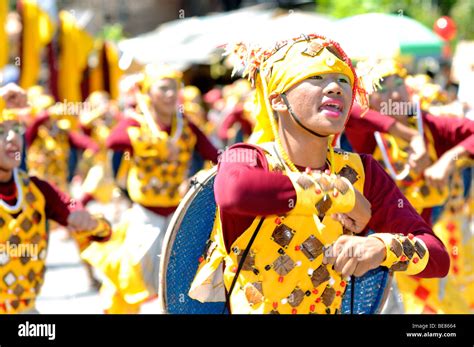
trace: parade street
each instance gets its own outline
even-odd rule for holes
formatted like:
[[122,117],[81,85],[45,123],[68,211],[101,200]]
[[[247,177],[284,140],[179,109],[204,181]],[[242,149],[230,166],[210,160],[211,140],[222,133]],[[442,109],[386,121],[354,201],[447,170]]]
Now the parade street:
[[73,239],[69,238],[66,230],[60,230],[50,233],[50,246],[46,262],[47,269],[45,277],[45,282],[40,295],[38,298],[37,307],[40,312],[46,314],[93,314],[102,313],[98,291],[91,286],[85,266],[80,259],[78,250],[76,244]]

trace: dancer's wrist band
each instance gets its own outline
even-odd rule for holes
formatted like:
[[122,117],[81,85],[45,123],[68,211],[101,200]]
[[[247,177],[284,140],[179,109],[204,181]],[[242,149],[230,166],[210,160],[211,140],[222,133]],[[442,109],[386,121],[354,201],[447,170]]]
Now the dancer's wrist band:
[[384,242],[386,249],[386,259],[379,265],[388,267],[391,271],[402,271],[408,274],[414,275],[424,270],[428,262],[429,256],[429,252],[424,242],[420,239],[411,234],[406,235],[400,234],[377,233],[369,236],[370,237],[375,237]]

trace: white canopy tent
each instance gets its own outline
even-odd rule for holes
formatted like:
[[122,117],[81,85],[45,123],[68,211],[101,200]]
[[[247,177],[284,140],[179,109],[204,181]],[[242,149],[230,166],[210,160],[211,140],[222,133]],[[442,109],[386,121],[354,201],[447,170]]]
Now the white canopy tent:
[[331,31],[332,25],[332,20],[325,16],[295,10],[285,11],[264,5],[255,6],[225,13],[220,13],[202,17],[195,17],[180,19],[163,24],[153,31],[119,43],[119,47],[123,54],[120,66],[125,67],[134,60],[140,64],[157,63],[166,63],[182,69],[192,64],[205,64],[210,62],[215,56],[223,53],[223,46],[228,43],[246,41],[263,43],[300,35],[298,34],[315,32],[328,35]]

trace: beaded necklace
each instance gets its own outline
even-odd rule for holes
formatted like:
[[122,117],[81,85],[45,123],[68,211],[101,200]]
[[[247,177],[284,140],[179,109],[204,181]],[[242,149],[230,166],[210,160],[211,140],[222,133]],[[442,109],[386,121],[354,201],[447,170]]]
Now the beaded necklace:
[[2,199],[0,201],[0,206],[4,209],[11,214],[17,213],[20,209],[23,203],[23,192],[22,187],[19,181],[18,174],[18,170],[14,168],[13,172],[13,176],[15,185],[15,189],[17,194],[17,199],[16,204],[12,206],[8,204]]

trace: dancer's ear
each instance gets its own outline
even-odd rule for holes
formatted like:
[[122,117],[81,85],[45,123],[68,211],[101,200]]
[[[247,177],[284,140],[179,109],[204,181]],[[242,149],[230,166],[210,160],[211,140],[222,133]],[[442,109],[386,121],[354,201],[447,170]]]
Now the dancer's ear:
[[288,109],[281,96],[281,95],[275,92],[274,92],[269,95],[269,100],[273,110],[279,112],[284,112],[288,110]]

